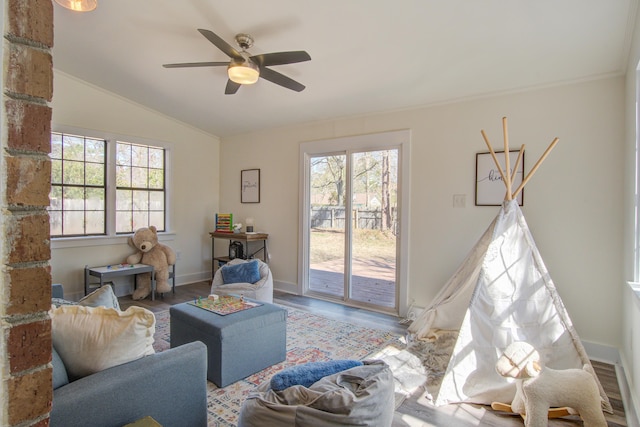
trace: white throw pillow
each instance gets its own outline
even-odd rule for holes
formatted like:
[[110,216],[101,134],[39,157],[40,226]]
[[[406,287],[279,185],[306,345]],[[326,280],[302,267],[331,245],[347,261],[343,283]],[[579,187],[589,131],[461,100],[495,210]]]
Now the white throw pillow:
[[65,365],[71,379],[74,380],[110,367],[119,365],[154,353],[153,347],[155,327],[155,315],[150,311],[140,307],[132,306],[125,311],[121,311],[111,308],[74,305],[55,308],[51,310],[53,344]]
[[120,310],[119,302],[111,286],[107,284],[100,287],[91,293],[87,295],[78,301],[79,305],[94,307],[103,306],[109,308],[114,308]]

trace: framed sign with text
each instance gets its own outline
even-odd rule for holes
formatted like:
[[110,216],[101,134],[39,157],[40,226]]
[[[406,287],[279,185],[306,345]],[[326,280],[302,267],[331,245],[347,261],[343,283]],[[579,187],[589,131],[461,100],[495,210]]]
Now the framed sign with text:
[[[500,206],[506,198],[506,188],[499,170],[497,168],[489,152],[484,152],[480,153],[476,153],[476,171],[475,206]],[[524,175],[524,152],[522,156],[519,164],[515,165],[518,157],[519,151],[509,151],[510,166],[512,171],[512,190],[517,189],[521,183]],[[495,153],[498,160],[503,171],[505,170],[505,160],[504,151],[496,151]],[[524,189],[517,196],[519,206],[523,206],[523,197]]]
[[246,170],[241,170],[241,203],[260,203],[260,169],[250,169]]

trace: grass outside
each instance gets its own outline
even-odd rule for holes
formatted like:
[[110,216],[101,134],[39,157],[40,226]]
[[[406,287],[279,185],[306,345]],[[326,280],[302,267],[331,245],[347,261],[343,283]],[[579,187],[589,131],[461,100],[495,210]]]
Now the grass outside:
[[[395,265],[396,255],[396,238],[391,231],[386,231],[366,229],[355,229],[353,232],[353,258],[374,260]],[[311,265],[317,264],[338,259],[343,259],[344,255],[344,244],[345,234],[343,230],[327,229],[312,229],[310,235],[310,261]]]

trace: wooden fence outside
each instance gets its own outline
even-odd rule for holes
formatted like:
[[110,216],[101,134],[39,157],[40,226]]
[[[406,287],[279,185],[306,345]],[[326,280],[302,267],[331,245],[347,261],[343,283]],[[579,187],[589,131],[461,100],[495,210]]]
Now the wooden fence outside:
[[[330,206],[311,207],[311,228],[330,229],[345,229],[345,218],[346,210],[344,207]],[[378,230],[383,230],[382,211],[379,209],[353,209],[351,217],[354,228]],[[397,208],[392,208],[391,215],[392,219],[390,228],[395,231],[397,226]]]

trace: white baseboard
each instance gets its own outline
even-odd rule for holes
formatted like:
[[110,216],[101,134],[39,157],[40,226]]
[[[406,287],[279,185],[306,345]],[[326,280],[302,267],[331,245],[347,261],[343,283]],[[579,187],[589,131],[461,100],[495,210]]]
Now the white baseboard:
[[298,287],[296,283],[292,283],[275,280],[274,281],[274,289],[283,292],[298,295],[299,293]]
[[640,402],[635,394],[630,390],[629,383],[627,376],[627,372],[631,372],[628,367],[623,357],[621,364],[616,365],[616,372],[620,389],[622,401],[625,409],[625,413],[628,427],[640,427],[640,415],[637,408],[640,408]]
[[181,275],[178,269],[178,274],[176,277],[176,287],[179,286],[205,281],[211,283],[212,279],[212,275],[210,271],[206,271],[197,273],[193,273]]
[[606,345],[591,342],[582,340],[583,345],[590,360],[591,360],[617,365],[621,364],[619,351],[617,348]]

